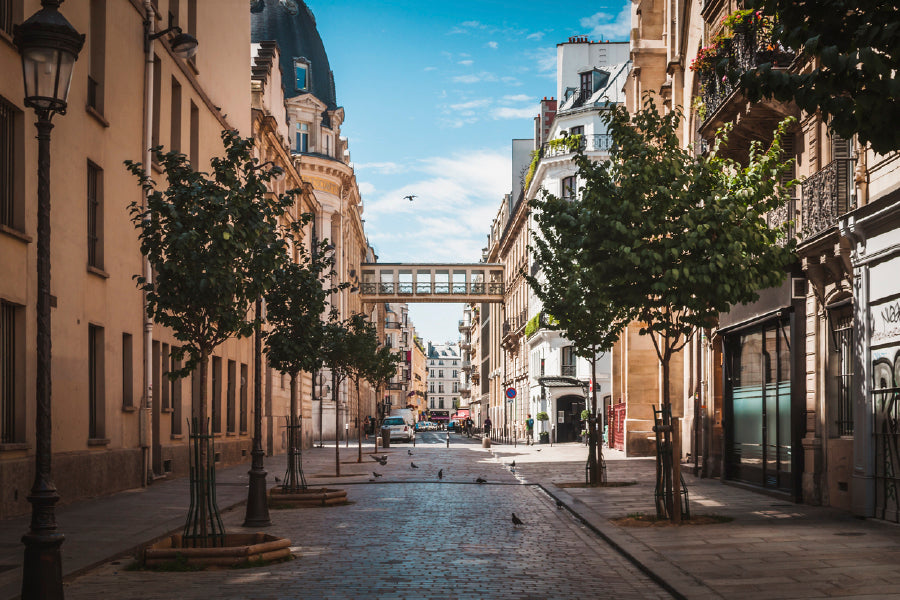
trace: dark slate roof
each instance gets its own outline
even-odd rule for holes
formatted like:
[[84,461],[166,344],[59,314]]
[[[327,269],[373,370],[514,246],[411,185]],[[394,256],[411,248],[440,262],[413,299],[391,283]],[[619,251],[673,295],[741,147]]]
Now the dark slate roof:
[[251,0],[251,41],[255,43],[266,41],[276,41],[280,49],[280,64],[282,72],[282,84],[285,98],[291,98],[307,92],[299,91],[295,88],[293,58],[304,57],[311,63],[311,79],[308,92],[327,104],[329,111],[337,108],[333,76],[323,44],[317,29],[313,14],[302,0]]

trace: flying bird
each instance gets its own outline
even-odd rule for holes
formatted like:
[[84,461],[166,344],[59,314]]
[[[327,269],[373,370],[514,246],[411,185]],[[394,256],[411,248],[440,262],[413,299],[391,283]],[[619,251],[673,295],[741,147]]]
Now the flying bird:
[[404,196],[404,198],[409,200],[410,201],[414,201],[412,200],[418,196],[414,195],[406,195],[408,196]]
[[440,469],[437,476],[438,476],[439,479],[443,479],[443,469]]
[[382,477],[383,475],[383,474],[376,472],[373,471],[374,478],[375,477]]
[[413,462],[411,462],[411,468],[418,469],[419,467]]
[[514,526],[515,527],[522,524],[524,523],[514,514],[516,513],[512,513],[512,515],[511,519]]
[[475,482],[479,484],[483,484],[487,482],[487,480],[481,477],[479,477],[475,479]]

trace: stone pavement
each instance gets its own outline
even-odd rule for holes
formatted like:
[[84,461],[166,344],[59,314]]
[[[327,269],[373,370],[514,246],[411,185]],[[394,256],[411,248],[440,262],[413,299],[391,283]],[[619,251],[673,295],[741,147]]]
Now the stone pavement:
[[[304,451],[305,472],[311,485],[345,486],[352,500],[344,516],[332,510],[272,511],[272,533],[288,532],[301,559],[264,568],[218,572],[208,582],[228,581],[229,597],[325,597],[346,582],[336,576],[356,563],[360,570],[337,597],[550,598],[593,597],[661,597],[662,591],[644,578],[643,573],[680,598],[900,598],[900,527],[883,521],[858,519],[831,509],[793,504],[746,489],[685,475],[693,513],[713,513],[733,518],[733,522],[704,526],[625,528],[614,525],[608,519],[638,512],[653,514],[653,459],[626,459],[621,453],[606,451],[610,482],[638,482],[631,486],[596,488],[559,487],[555,484],[583,482],[586,449],[579,444],[480,448],[479,442],[453,433],[450,452],[444,446],[445,434],[420,434],[416,448],[400,443],[385,451],[389,462],[383,467],[364,455],[363,464],[356,464],[356,448],[341,446],[342,478],[334,478],[334,446]],[[205,597],[210,591],[206,574],[127,572],[107,560],[132,553],[135,547],[181,527],[187,506],[187,481],[160,481],[146,488],[63,506],[56,512],[64,535],[63,564],[69,598],[122,597],[123,589],[137,589],[136,598]],[[0,521],[0,570],[0,600],[16,597],[20,587],[22,547],[19,539],[28,529],[28,516]],[[217,495],[230,531],[243,520],[248,464],[219,470]],[[397,528],[410,552],[385,559],[378,542]],[[454,523],[453,535],[419,544],[417,533],[430,522]],[[277,571],[272,595],[248,595],[246,585],[263,581]],[[415,517],[398,528],[368,527],[367,522],[382,523],[387,514]],[[269,484],[284,471],[284,456],[265,459]],[[512,506],[527,524],[512,530],[507,519]],[[500,588],[477,587],[476,580],[515,581]],[[296,545],[309,537],[310,525],[318,534],[318,546]],[[427,499],[449,494],[446,510]],[[612,556],[600,538],[613,545],[628,561]],[[490,485],[471,484],[479,476],[489,479]],[[567,510],[556,511],[553,497],[563,502]],[[129,584],[121,589],[115,587],[125,573]],[[444,468],[444,480],[438,484],[437,469]],[[150,596],[159,585],[166,595]],[[486,544],[484,525],[492,534]],[[450,574],[450,587],[440,584]],[[503,569],[494,566],[507,556]],[[185,595],[187,588],[202,593]]]

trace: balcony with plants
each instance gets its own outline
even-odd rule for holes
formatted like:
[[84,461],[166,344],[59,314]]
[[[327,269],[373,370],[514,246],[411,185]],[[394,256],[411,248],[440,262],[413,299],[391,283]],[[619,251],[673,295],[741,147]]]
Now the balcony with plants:
[[722,25],[707,45],[700,48],[689,69],[696,73],[699,80],[699,97],[694,104],[700,123],[699,134],[708,139],[726,122],[736,122],[732,136],[743,146],[751,139],[768,139],[780,121],[789,115],[798,116],[798,110],[792,105],[770,100],[747,105],[747,101],[736,84],[743,73],[756,68],[786,69],[791,67],[796,57],[792,51],[773,41],[772,36],[773,22],[759,12],[747,9],[735,11],[723,18]]

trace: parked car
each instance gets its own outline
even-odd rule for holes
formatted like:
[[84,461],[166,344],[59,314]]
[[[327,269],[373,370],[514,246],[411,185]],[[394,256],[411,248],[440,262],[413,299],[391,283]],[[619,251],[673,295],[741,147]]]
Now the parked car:
[[383,427],[390,428],[390,440],[401,439],[407,442],[413,441],[415,436],[415,428],[409,425],[403,417],[397,416],[384,418]]

